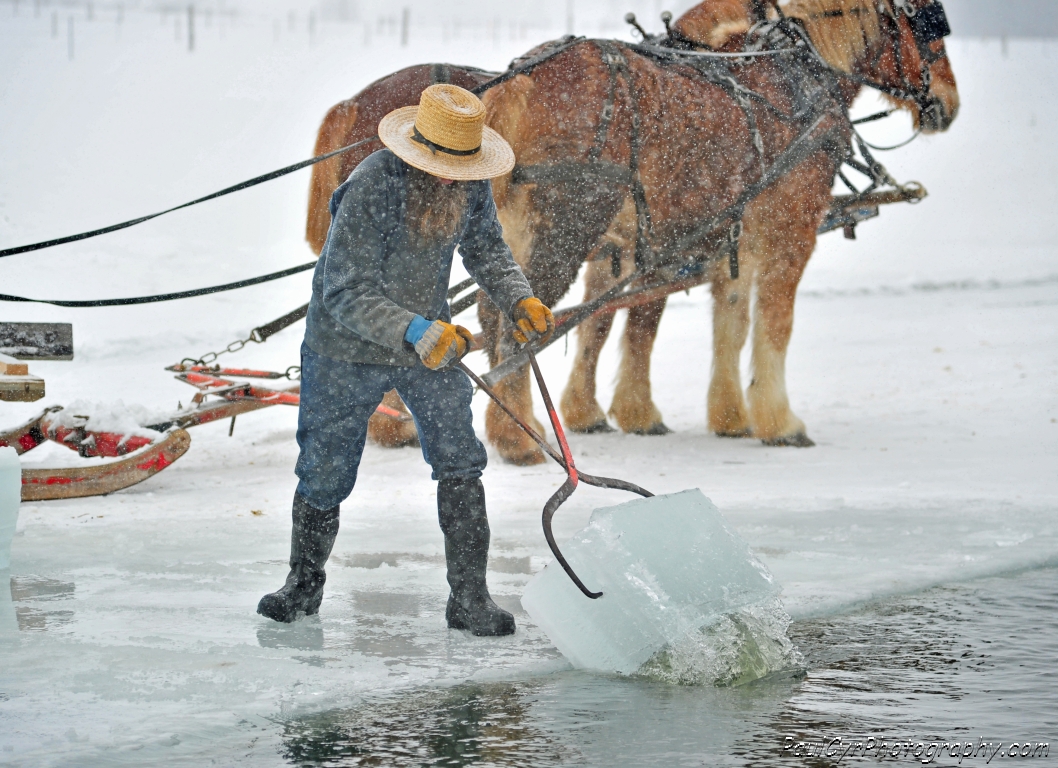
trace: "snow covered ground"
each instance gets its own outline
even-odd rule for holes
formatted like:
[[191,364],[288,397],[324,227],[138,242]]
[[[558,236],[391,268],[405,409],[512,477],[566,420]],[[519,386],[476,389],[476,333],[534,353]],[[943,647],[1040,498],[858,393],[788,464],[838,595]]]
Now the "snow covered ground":
[[[1053,231],[1058,161],[1047,130],[1058,118],[1054,42],[1012,42],[1005,57],[998,42],[955,40],[949,46],[965,107],[951,131],[884,157],[895,177],[923,182],[932,196],[918,207],[896,207],[861,227],[857,243],[824,237],[802,285],[788,367],[791,402],[819,445],[807,451],[713,438],[703,426],[710,343],[708,298],[702,288],[671,299],[654,357],[654,392],[671,436],[575,435],[572,448],[585,471],[631,480],[659,493],[698,486],[713,500],[783,584],[786,607],[798,621],[848,612],[868,600],[1058,563],[1058,240]],[[241,417],[231,439],[224,424],[195,428],[190,453],[157,477],[112,497],[23,505],[12,555],[10,596],[0,587],[0,761],[18,764],[276,763],[276,724],[295,714],[351,707],[380,694],[463,681],[524,681],[568,666],[519,608],[519,592],[548,555],[539,526],[540,508],[563,477],[554,465],[519,469],[494,461],[485,475],[493,533],[492,592],[519,617],[514,638],[483,641],[445,630],[443,554],[429,472],[418,451],[368,448],[355,494],[345,505],[321,617],[280,628],[253,613],[258,597],[281,584],[287,552],[296,412],[279,407]],[[407,49],[356,27],[322,27],[314,42],[266,24],[202,28],[193,54],[153,17],[79,24],[75,57],[25,5],[0,25],[0,247],[66,234],[157,210],[310,155],[316,128],[326,108],[379,76],[412,62],[445,60],[499,69],[536,40],[419,32]],[[0,292],[42,298],[101,298],[187,289],[270,272],[311,258],[302,238],[307,172],[124,232],[57,249],[0,260]],[[169,408],[192,394],[162,367],[221,346],[306,301],[309,277],[303,274],[277,283],[179,303],[91,311],[3,304],[0,319],[74,322],[76,360],[30,365],[47,380],[49,404],[83,399]],[[297,362],[300,326],[230,360],[280,370]],[[554,527],[560,540],[582,527],[592,509],[622,497],[584,487],[562,509]],[[559,343],[541,358],[553,390],[560,391],[570,362]],[[908,135],[905,119],[867,127],[869,138],[885,143]],[[600,400],[607,406],[617,353],[613,343],[603,355]],[[40,405],[3,404],[0,424],[15,425]],[[38,467],[72,455],[56,445],[25,456]]]

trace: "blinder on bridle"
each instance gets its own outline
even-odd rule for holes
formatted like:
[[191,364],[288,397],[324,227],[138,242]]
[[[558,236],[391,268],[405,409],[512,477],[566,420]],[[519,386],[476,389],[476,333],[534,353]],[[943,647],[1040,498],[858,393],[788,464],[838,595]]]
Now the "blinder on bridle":
[[915,7],[911,0],[893,0],[894,10],[902,11],[907,18],[916,44],[922,56],[926,63],[932,64],[944,57],[944,53],[934,53],[931,44],[950,35],[951,29],[943,6],[940,0],[934,0],[920,7]]
[[914,36],[919,43],[927,45],[950,35],[951,30],[944,7],[939,0],[935,1],[921,8],[910,18],[910,22]]
[[909,88],[914,99],[921,109],[921,120],[937,121],[938,117],[937,113],[940,103],[938,99],[929,97],[931,78],[930,66],[947,55],[943,51],[935,52],[932,48],[932,43],[943,39],[951,34],[951,30],[946,13],[940,0],[933,0],[922,6],[916,7],[908,0],[893,0],[894,7],[902,10],[908,19],[912,34],[922,59],[922,86],[917,89]]
[[944,58],[945,52],[937,53],[932,49],[931,44],[946,37],[951,34],[951,30],[946,13],[940,0],[936,0],[918,8],[913,7],[908,0],[897,0],[896,5],[902,8],[907,18],[917,47],[926,65],[931,65]]

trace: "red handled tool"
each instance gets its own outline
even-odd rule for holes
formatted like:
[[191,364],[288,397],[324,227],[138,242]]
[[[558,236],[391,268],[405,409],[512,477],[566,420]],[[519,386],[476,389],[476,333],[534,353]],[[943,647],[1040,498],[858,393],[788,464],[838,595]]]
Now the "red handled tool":
[[552,528],[552,520],[557,510],[574,492],[580,481],[596,487],[628,491],[644,497],[653,497],[652,493],[636,485],[617,479],[598,477],[581,472],[576,467],[564,431],[534,355],[530,349],[528,358],[546,406],[547,412],[561,449],[561,453],[554,450],[547,441],[508,407],[483,380],[460,361],[458,366],[524,431],[554,460],[567,471],[567,479],[545,504],[542,516],[542,522],[545,538],[556,559],[570,578],[587,597],[594,599],[601,597],[603,593],[590,591],[575,573],[562,554],[555,540]]

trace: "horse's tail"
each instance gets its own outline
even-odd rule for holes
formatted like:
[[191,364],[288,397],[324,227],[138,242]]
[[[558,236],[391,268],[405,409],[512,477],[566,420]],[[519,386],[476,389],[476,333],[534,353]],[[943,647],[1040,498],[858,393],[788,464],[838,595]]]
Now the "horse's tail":
[[[340,177],[344,160],[340,155],[313,166],[311,179],[306,230],[306,239],[314,253],[319,255],[325,243],[331,220],[329,209],[330,196],[342,181]],[[340,148],[354,129],[358,114],[358,109],[354,99],[337,104],[329,110],[320,127],[315,146],[315,155],[320,155]]]

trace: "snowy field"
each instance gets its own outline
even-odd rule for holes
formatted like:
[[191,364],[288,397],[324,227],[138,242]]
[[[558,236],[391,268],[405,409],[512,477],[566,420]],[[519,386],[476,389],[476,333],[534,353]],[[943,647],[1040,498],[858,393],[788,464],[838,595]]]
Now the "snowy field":
[[[712,499],[782,583],[796,639],[811,647],[813,626],[857,628],[896,604],[907,616],[948,607],[979,589],[1018,609],[1002,620],[1053,630],[1058,537],[1058,241],[1053,228],[1058,160],[1050,134],[1058,119],[1058,43],[953,39],[949,47],[964,106],[952,129],[883,158],[894,177],[922,181],[931,194],[919,207],[898,206],[860,227],[856,243],[826,235],[802,283],[787,371],[791,401],[818,445],[807,451],[715,438],[704,428],[710,342],[710,302],[703,287],[670,299],[653,359],[655,399],[674,434],[663,437],[573,436],[573,450],[584,471],[627,479],[659,493],[698,487]],[[338,734],[338,713],[372,711],[378,719],[358,725],[378,754],[447,691],[475,684],[501,712],[513,696],[541,729],[563,706],[614,735],[634,725],[669,733],[672,764],[728,764],[730,746],[818,690],[810,652],[808,682],[750,694],[697,690],[661,691],[620,680],[576,675],[518,605],[523,586],[550,557],[539,526],[540,507],[564,477],[554,465],[517,469],[494,459],[485,476],[493,535],[492,592],[520,621],[515,637],[488,641],[445,630],[443,550],[428,469],[417,450],[367,449],[355,495],[345,505],[321,615],[286,628],[253,613],[259,595],[278,587],[286,571],[297,412],[279,407],[241,417],[231,438],[224,423],[193,429],[190,453],[153,479],[110,497],[23,505],[12,553],[10,594],[0,585],[0,762],[18,765],[397,764],[366,751],[307,751],[298,739],[307,717]],[[193,54],[172,23],[150,16],[79,18],[72,61],[63,16],[59,35],[24,2],[17,17],[0,5],[0,248],[62,235],[151,212],[310,156],[319,120],[329,106],[390,71],[416,62],[445,61],[502,69],[510,58],[565,27],[456,30],[416,26],[403,49],[390,26],[321,25],[314,36],[268,19],[200,25]],[[0,261],[0,292],[49,299],[107,298],[182,290],[254,276],[310,260],[302,235],[309,173],[302,173],[114,235]],[[218,348],[308,300],[309,275],[235,292],[148,307],[74,310],[17,304],[0,305],[1,320],[73,322],[76,360],[30,365],[48,383],[45,404],[90,400],[169,409],[193,393],[162,368]],[[1054,631],[1026,656],[1051,672],[1004,679],[1005,718],[974,721],[1014,729],[982,735],[1055,741]],[[497,750],[437,764],[513,764],[620,764],[622,760],[572,727],[504,756],[501,726]],[[278,370],[297,363],[301,325],[226,361]],[[584,525],[592,509],[624,498],[584,487],[562,509],[554,526],[560,542]],[[571,362],[558,343],[540,358],[556,396]],[[889,144],[910,134],[906,117],[864,127],[869,139]],[[930,717],[913,727],[896,712],[888,728],[936,735],[958,716]],[[77,460],[70,451],[50,444],[24,457],[36,467]],[[611,342],[602,359],[600,401],[608,407],[618,354]],[[0,425],[14,425],[38,411],[40,404],[0,404]],[[984,671],[974,691],[1001,687]],[[773,757],[787,732],[776,725]],[[670,712],[667,725],[645,712]]]

